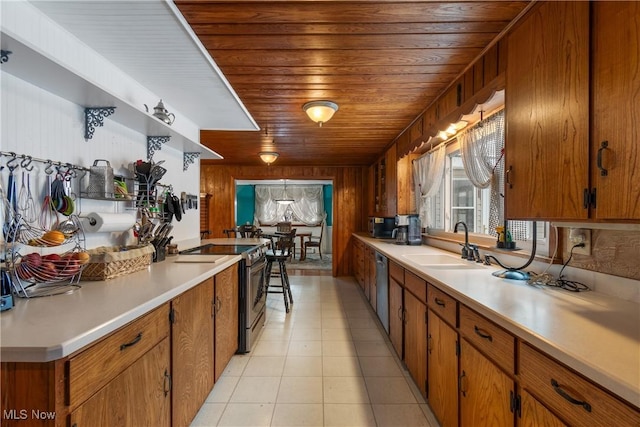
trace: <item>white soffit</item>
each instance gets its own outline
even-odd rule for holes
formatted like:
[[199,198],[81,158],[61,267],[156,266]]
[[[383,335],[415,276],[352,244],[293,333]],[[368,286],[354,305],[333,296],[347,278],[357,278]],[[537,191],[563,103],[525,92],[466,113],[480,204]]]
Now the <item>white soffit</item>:
[[[107,1],[93,0],[78,0],[56,1],[42,0],[30,2],[45,14],[102,56],[160,97],[169,109],[174,108],[202,129],[229,130],[258,130],[259,128],[211,57],[204,48],[173,3],[165,0],[142,0],[134,1],[112,0]],[[149,100],[149,108],[154,107],[158,100]]]

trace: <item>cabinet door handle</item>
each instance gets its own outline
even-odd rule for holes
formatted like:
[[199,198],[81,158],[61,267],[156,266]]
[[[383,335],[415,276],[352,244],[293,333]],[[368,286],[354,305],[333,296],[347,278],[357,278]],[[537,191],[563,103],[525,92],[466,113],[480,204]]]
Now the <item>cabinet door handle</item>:
[[467,385],[468,381],[466,377],[466,373],[463,369],[462,373],[459,378],[459,389],[462,394],[463,397],[466,397]]
[[434,300],[437,305],[443,307],[445,307],[446,303],[444,302],[446,301],[436,298]]
[[222,309],[221,308],[222,303],[219,297],[216,297],[216,313],[220,313],[218,312]]
[[607,176],[608,174],[608,170],[602,166],[602,151],[608,148],[608,141],[602,141],[597,153],[597,166],[600,171],[600,175],[603,176]]
[[505,183],[509,186],[507,187],[512,188],[513,186],[510,179],[510,175],[512,170],[512,166],[508,166],[510,167],[505,171]]
[[477,327],[477,325],[474,325],[474,330],[477,335],[484,339],[486,339],[491,342],[492,342],[492,337],[489,333],[482,329]]
[[166,397],[170,392],[172,388],[172,380],[171,376],[168,372],[168,370],[165,370],[164,375],[164,381],[163,388],[164,396]]
[[427,348],[430,355],[432,353],[433,345],[433,340],[431,334],[429,334],[427,340]]
[[133,340],[127,343],[121,344],[120,349],[122,351],[129,347],[130,347],[138,343],[142,338],[142,332],[141,332],[137,334],[137,335]]
[[402,319],[402,308],[401,306],[398,310],[397,315],[398,313],[398,317],[401,321]]
[[591,412],[591,405],[585,401],[581,401],[570,396],[567,392],[562,389],[556,380],[551,379],[551,384],[555,391],[566,400],[572,404],[582,406],[587,412]]

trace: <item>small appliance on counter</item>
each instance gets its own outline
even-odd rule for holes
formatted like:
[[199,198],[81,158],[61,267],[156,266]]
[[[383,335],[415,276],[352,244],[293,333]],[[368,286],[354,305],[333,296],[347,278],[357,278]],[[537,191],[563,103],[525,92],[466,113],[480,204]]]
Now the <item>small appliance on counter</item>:
[[395,220],[395,227],[392,233],[392,238],[395,238],[395,243],[401,245],[408,245],[409,229],[409,215],[396,215]]
[[408,219],[408,245],[422,245],[422,230],[420,217],[416,213],[411,215],[407,215]]
[[395,227],[395,217],[369,217],[368,228],[371,237],[385,239],[389,239],[393,238],[392,234]]

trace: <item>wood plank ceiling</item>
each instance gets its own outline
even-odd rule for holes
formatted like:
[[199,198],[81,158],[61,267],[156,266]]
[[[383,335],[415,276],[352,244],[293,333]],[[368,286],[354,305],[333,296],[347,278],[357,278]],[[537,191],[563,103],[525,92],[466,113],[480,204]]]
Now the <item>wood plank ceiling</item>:
[[[527,1],[337,1],[201,1],[175,0],[176,4],[262,130],[258,132],[202,131],[201,142],[224,156],[216,164],[258,165],[262,163],[257,153],[261,151],[275,151],[280,154],[277,165],[368,165],[374,162],[384,150],[482,51],[527,5]],[[312,100],[331,100],[339,105],[339,110],[330,121],[319,127],[303,113],[302,104]]]

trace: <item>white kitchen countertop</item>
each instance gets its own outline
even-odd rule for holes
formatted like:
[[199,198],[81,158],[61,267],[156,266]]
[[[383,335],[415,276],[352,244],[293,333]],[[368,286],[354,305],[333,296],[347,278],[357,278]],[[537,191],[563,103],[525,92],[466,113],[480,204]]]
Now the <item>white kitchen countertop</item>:
[[[175,297],[241,260],[241,255],[229,255],[214,263],[175,263],[176,257],[168,256],[165,261],[151,264],[149,268],[138,272],[105,281],[90,281],[80,282],[81,288],[69,294],[27,299],[14,297],[15,308],[0,313],[0,362],[47,362],[65,357],[123,326]],[[265,244],[263,239],[208,239],[201,243],[236,244]]]
[[433,284],[459,301],[497,323],[522,340],[526,341],[634,405],[640,408],[640,304],[619,299],[595,292],[576,293],[555,288],[530,286],[524,281],[501,279],[490,274],[498,268],[464,261],[477,267],[473,269],[441,269],[420,265],[407,254],[455,254],[427,246],[404,246],[360,235],[354,235],[389,258]]

